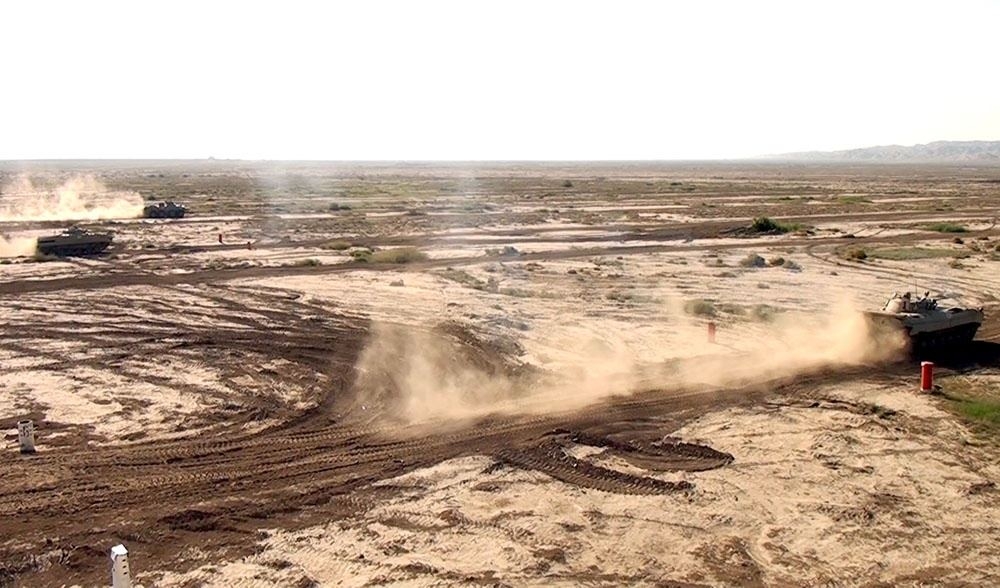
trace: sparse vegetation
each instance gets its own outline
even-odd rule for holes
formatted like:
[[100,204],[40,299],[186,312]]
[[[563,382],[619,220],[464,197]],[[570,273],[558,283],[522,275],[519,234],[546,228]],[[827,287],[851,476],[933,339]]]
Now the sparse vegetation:
[[355,262],[366,263],[370,261],[372,255],[372,251],[368,249],[357,249],[350,253],[353,258]]
[[904,248],[880,248],[867,251],[867,256],[873,258],[900,261],[923,259],[951,257],[965,257],[969,254],[960,250],[941,248],[908,247]]
[[965,226],[952,223],[942,222],[927,225],[923,228],[927,230],[944,233],[964,233],[969,231]]
[[698,316],[716,316],[716,309],[714,304],[710,301],[702,299],[687,300],[684,305],[684,311],[686,314]]
[[752,307],[749,314],[756,320],[765,322],[772,320],[778,311],[772,306],[764,304],[759,304]]
[[332,240],[320,245],[320,249],[341,251],[349,249],[352,245],[351,243],[346,241],[340,240]]
[[859,195],[844,195],[837,198],[837,202],[841,204],[867,204],[872,203],[872,200]]
[[313,258],[306,258],[294,261],[292,265],[297,267],[312,266],[318,266],[323,264],[319,259]]
[[962,376],[953,376],[940,379],[942,395],[945,399],[947,408],[970,423],[978,433],[992,436],[996,439],[1000,439],[1000,388],[996,382]]
[[785,259],[781,256],[770,259],[768,262],[769,265],[774,266],[780,266],[785,264]]
[[756,268],[763,267],[767,264],[764,258],[757,254],[751,253],[746,256],[745,258],[740,261],[740,266],[750,268]]
[[424,261],[428,259],[427,254],[414,247],[401,247],[399,248],[381,250],[370,254],[369,261],[373,263],[405,264],[406,263]]
[[862,261],[868,258],[868,253],[864,248],[858,247],[853,247],[840,251],[840,256],[845,259],[853,261]]
[[761,234],[782,234],[799,230],[803,228],[801,224],[795,223],[784,223],[777,221],[765,216],[754,218],[750,228],[750,232]]

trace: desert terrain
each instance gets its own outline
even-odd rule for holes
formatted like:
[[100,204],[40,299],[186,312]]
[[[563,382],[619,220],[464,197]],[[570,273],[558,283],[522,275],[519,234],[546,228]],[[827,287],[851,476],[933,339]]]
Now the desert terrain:
[[[124,543],[136,583],[147,587],[395,585],[606,586],[1000,585],[1000,409],[1000,166],[821,163],[259,163],[211,160],[182,162],[0,162],[0,464],[0,586],[108,586],[110,549]],[[929,292],[947,305],[983,308],[987,316],[972,346],[916,358],[901,338],[872,333],[858,312],[879,309],[893,292]],[[34,240],[74,225],[114,234],[112,246],[93,258],[58,258],[34,254]],[[190,208],[184,219],[141,219],[143,202],[175,199]],[[918,392],[921,359],[936,361],[937,394]],[[34,421],[37,453],[19,454],[17,422]]]

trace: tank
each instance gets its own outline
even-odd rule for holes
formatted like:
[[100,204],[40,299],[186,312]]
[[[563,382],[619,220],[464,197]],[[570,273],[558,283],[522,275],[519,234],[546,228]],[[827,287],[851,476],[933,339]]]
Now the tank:
[[866,313],[870,320],[878,325],[901,330],[909,337],[913,351],[960,346],[971,342],[985,317],[982,308],[943,307],[938,304],[938,299],[931,298],[927,291],[922,298],[917,299],[908,292],[902,295],[895,294],[886,302],[881,311],[875,311]]
[[171,201],[164,201],[148,204],[144,208],[143,214],[145,218],[181,218],[187,213],[187,208],[181,204]]
[[113,238],[111,234],[91,231],[75,226],[58,235],[38,238],[37,243],[37,250],[40,254],[62,256],[79,256],[94,255],[106,249],[110,244]]

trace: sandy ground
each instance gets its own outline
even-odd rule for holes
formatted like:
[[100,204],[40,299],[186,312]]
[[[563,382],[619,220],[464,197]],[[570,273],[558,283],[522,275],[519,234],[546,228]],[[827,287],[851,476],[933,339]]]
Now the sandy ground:
[[[47,261],[16,254],[0,259],[0,419],[6,446],[0,515],[0,585],[50,586],[106,584],[107,550],[118,541],[128,545],[138,580],[145,586],[400,585],[850,585],[993,584],[1000,582],[995,499],[997,445],[944,409],[941,398],[915,393],[915,369],[891,342],[872,345],[853,319],[857,310],[877,308],[892,291],[930,291],[953,304],[996,308],[1000,232],[995,227],[998,168],[727,167],[723,166],[354,167],[230,168],[128,167],[42,170],[27,192],[23,170],[0,170],[4,239],[34,238],[73,223],[65,214],[116,234],[110,251],[97,258]],[[136,196],[183,200],[193,213],[179,222],[100,217]],[[995,384],[995,353],[945,368],[945,373]],[[739,231],[761,213],[802,225],[785,234],[749,237]],[[402,265],[356,261],[356,255],[416,247],[427,258]],[[37,455],[18,456],[15,424],[25,417],[36,421]],[[45,189],[82,191],[69,211],[45,211]],[[88,189],[110,203],[96,212],[85,204]],[[934,223],[962,224],[965,233],[938,233]],[[1000,337],[989,320],[980,338]],[[709,321],[718,326],[714,344],[705,336]],[[859,262],[848,253],[858,247],[871,254]],[[27,193],[34,209],[16,208]]]
[[[992,521],[998,465],[968,444],[969,434],[927,399],[901,386],[858,385],[818,389],[806,398],[784,399],[754,408],[728,410],[705,416],[670,434],[681,438],[704,440],[735,457],[726,469],[664,477],[694,482],[696,490],[671,496],[625,497],[575,487],[529,472],[499,466],[482,456],[456,459],[381,483],[399,489],[401,494],[359,517],[289,532],[270,529],[261,534],[259,553],[238,562],[208,565],[184,574],[143,575],[152,585],[263,586],[309,581],[345,585],[488,582],[506,585],[577,585],[581,582],[656,586],[671,582],[716,585],[887,584],[996,583],[998,530]],[[638,470],[597,450],[583,452],[613,468]]]

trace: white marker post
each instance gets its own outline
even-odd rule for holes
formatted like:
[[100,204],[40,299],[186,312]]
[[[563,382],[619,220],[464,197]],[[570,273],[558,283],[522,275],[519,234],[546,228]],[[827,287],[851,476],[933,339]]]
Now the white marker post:
[[29,454],[36,452],[35,446],[33,420],[21,420],[17,424],[20,449],[21,454]]
[[132,581],[128,561],[128,552],[124,545],[120,544],[111,548],[112,574],[112,588],[132,588]]

